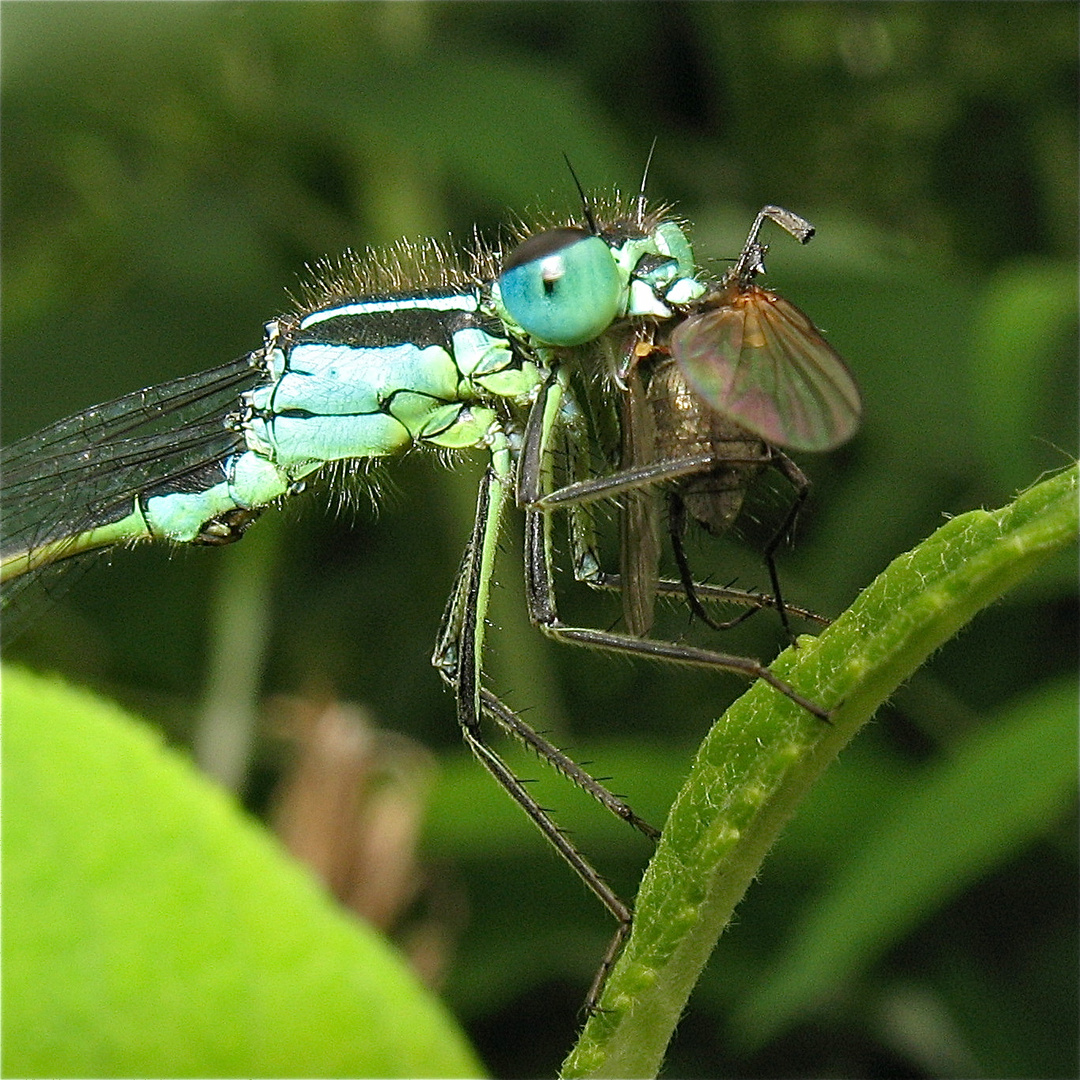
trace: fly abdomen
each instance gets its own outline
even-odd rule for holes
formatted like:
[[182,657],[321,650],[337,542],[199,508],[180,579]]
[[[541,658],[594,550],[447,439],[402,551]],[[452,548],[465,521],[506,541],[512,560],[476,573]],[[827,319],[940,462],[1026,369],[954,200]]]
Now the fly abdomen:
[[718,536],[726,532],[740,514],[746,489],[769,460],[769,446],[713,410],[691,389],[674,361],[666,358],[653,371],[648,384],[648,396],[654,421],[657,460],[675,460],[705,455],[711,455],[717,464],[707,470],[678,480],[676,490],[688,513],[713,535]]

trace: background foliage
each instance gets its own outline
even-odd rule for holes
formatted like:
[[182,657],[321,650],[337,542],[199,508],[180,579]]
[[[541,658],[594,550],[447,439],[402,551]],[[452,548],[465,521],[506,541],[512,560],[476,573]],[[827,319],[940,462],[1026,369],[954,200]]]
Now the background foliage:
[[[834,615],[890,560],[952,514],[1001,502],[1076,452],[1076,8],[1069,4],[408,4],[6,5],[3,11],[3,441],[93,403],[248,352],[309,263],[322,255],[410,236],[493,234],[516,213],[575,206],[563,152],[590,188],[636,188],[650,142],[659,139],[649,190],[690,218],[701,258],[731,258],[759,204],[784,204],[812,219],[820,232],[810,248],[774,241],[769,281],[812,315],[858,374],[868,407],[863,433],[840,453],[801,462],[816,482],[809,511],[780,568],[791,600]],[[607,918],[459,746],[450,704],[426,660],[471,513],[477,463],[452,471],[415,456],[384,471],[377,520],[366,498],[312,495],[261,522],[234,550],[130,551],[99,562],[34,615],[8,654],[100,689],[156,721],[177,744],[193,744],[223,680],[244,710],[277,694],[362,702],[384,725],[432,747],[441,761],[423,846],[434,916],[455,940],[442,990],[496,1074],[550,1074],[570,1044],[578,1006],[610,928]],[[979,620],[903,691],[826,778],[774,854],[693,999],[668,1063],[672,1075],[1072,1075],[1076,1060],[1076,828],[1069,806],[1047,814],[1010,852],[931,894],[795,1023],[757,1043],[731,1028],[765,977],[799,947],[794,937],[856,852],[868,849],[924,771],[962,755],[966,740],[1022,711],[1074,709],[1076,660],[1075,564],[1062,559]],[[708,722],[740,688],[735,681],[617,663],[548,646],[524,624],[511,530],[496,603],[489,680],[659,823]],[[554,782],[540,790],[626,896],[648,854],[636,838]],[[265,720],[242,779],[248,805],[263,812],[290,756]],[[761,584],[753,555],[704,543],[693,552],[704,573]],[[724,642],[728,649],[771,656],[780,635],[763,617]],[[588,596],[567,610],[598,623],[612,618]]]

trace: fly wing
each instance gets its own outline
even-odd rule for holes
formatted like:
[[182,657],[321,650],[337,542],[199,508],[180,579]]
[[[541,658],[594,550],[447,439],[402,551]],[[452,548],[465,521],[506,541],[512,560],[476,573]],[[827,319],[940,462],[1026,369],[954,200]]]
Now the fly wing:
[[[623,492],[621,499],[620,525],[621,541],[620,576],[624,618],[629,634],[644,637],[652,627],[659,570],[660,549],[659,528],[659,494],[655,486],[650,484]],[[655,435],[651,412],[639,370],[635,368],[626,375],[627,389],[621,400],[621,469],[630,469],[651,463],[655,458]]]
[[755,285],[742,285],[728,303],[684,320],[671,334],[671,353],[689,384],[713,409],[773,445],[797,450],[826,451],[842,444],[856,432],[861,414],[861,400],[855,381],[843,360],[802,312],[788,301]]

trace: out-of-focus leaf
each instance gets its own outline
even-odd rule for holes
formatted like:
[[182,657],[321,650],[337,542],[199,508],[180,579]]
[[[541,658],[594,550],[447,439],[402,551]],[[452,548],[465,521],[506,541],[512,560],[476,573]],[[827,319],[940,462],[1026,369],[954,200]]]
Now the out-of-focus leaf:
[[[990,283],[973,329],[970,381],[976,442],[980,446],[985,469],[992,470],[995,488],[1007,491],[1019,489],[1047,458],[1047,448],[1034,440],[1031,433],[1046,430],[1046,419],[1060,415],[1063,408],[1073,407],[1059,431],[1062,435],[1075,429],[1075,364],[1078,282],[1076,265],[1022,264],[1003,268]],[[1065,453],[1075,453],[1075,444],[1059,447]]]
[[218,790],[116,706],[13,667],[4,671],[3,1046],[5,1076],[477,1076],[479,1066],[453,1023],[378,936],[337,909],[327,896]]

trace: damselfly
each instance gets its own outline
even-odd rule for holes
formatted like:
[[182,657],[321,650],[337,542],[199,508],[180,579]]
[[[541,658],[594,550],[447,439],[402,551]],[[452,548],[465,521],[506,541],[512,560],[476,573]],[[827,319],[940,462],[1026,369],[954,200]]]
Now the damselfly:
[[[366,463],[414,448],[487,452],[475,517],[438,636],[432,662],[455,695],[463,739],[620,923],[589,1000],[595,1002],[604,973],[629,929],[631,913],[486,741],[482,719],[522,740],[618,816],[653,838],[657,831],[502,703],[481,681],[486,610],[503,510],[511,500],[524,512],[527,605],[531,621],[555,640],[610,652],[731,671],[766,682],[818,718],[829,715],[756,660],[649,637],[656,593],[682,593],[695,613],[712,624],[702,600],[794,611],[781,601],[772,554],[806,492],[806,481],[782,448],[821,451],[844,443],[859,425],[860,396],[844,363],[799,310],[753,282],[764,269],[759,229],[771,219],[804,243],[814,232],[800,217],[773,206],[761,210],[735,267],[713,284],[698,270],[683,223],[637,198],[594,208],[585,202],[584,219],[520,235],[509,255],[478,242],[463,260],[435,242],[321,264],[296,311],[268,322],[260,348],[222,367],[136,392],[68,418],[7,448],[2,455],[2,578],[6,593],[55,562],[142,539],[220,546],[237,540],[261,513],[343,463]],[[687,517],[721,533],[736,518],[749,480],[767,465],[778,469],[796,488],[793,509],[765,552],[773,585],[770,597],[695,582],[681,542]],[[553,516],[567,514],[575,578],[623,594],[626,629],[621,631],[564,625],[554,590]],[[617,500],[622,510],[622,573],[604,573],[591,515],[597,500]],[[666,492],[679,581],[659,576],[658,497]],[[597,444],[610,468],[597,473],[592,452]]]

